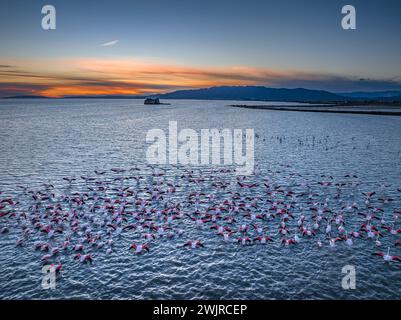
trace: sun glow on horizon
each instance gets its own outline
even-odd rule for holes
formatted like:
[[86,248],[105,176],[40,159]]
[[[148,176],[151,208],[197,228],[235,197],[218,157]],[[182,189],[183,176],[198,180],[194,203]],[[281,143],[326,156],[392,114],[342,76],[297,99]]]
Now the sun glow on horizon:
[[198,88],[225,85],[243,85],[268,84],[268,78],[276,79],[291,76],[288,72],[282,72],[240,66],[213,68],[205,68],[190,66],[184,66],[176,64],[165,64],[158,62],[129,58],[117,59],[83,58],[81,59],[55,59],[51,60],[29,59],[10,59],[2,62],[0,86],[1,91],[11,91],[29,94],[33,93],[50,97],[59,97],[73,95],[111,95],[115,94],[128,95],[162,93],[178,89]]
[[59,59],[1,59],[0,68],[0,96],[25,95],[42,95],[48,97],[57,97],[83,95],[146,95],[169,92],[174,90],[203,88],[217,86],[258,85],[277,87],[298,87],[305,83],[311,86],[339,82],[350,83],[357,80],[330,74],[324,74],[295,70],[281,70],[243,66],[208,67],[192,66],[149,60],[133,58],[87,58]]

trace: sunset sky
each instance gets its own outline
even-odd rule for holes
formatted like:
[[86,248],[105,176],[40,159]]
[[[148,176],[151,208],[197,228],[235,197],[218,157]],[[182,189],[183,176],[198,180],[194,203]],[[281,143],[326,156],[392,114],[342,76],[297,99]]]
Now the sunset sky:
[[[220,85],[263,85],[273,87],[301,87],[339,92],[352,91],[401,90],[401,0],[327,1],[293,1],[185,0],[77,1],[46,1],[2,0],[0,4],[0,97],[19,95],[43,95],[54,97],[69,95],[146,94]],[[341,27],[341,7],[346,4],[353,4],[357,11],[357,30],[344,31]],[[41,8],[46,4],[55,5],[57,13],[57,29],[46,31],[41,28]]]

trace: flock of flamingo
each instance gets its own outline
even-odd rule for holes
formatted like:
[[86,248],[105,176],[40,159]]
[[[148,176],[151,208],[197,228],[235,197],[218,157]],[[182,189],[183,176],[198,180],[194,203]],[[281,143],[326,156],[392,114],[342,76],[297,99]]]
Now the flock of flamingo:
[[[131,245],[125,249],[136,255],[151,254],[153,248],[162,241],[175,241],[182,250],[201,250],[208,245],[210,237],[220,238],[222,243],[241,246],[296,246],[308,241],[315,244],[317,249],[351,247],[358,241],[369,241],[372,247],[372,254],[387,262],[400,262],[401,258],[394,254],[401,245],[399,222],[401,189],[394,186],[382,185],[376,190],[365,190],[357,175],[349,174],[338,177],[323,175],[313,179],[291,172],[291,166],[285,165],[282,169],[248,177],[234,175],[234,170],[228,168],[214,170],[186,169],[177,175],[169,176],[167,171],[152,167],[146,168],[147,172],[138,168],[124,169],[114,168],[107,171],[95,171],[89,175],[78,177],[64,177],[57,187],[51,184],[44,184],[37,190],[18,185],[21,191],[12,198],[0,193],[0,236],[14,235],[15,245],[36,251],[44,264],[52,264],[59,273],[65,260],[80,263],[93,263],[100,251],[107,255],[115,254],[115,247],[122,244],[121,238],[130,239]],[[284,175],[284,179],[276,179],[279,174]],[[188,237],[195,233],[200,237]]]

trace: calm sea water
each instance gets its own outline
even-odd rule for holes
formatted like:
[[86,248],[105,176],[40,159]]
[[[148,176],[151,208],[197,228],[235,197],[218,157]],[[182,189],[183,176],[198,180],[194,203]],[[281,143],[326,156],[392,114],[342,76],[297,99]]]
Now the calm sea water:
[[[344,201],[363,203],[362,192],[374,191],[394,199],[391,204],[381,206],[390,223],[393,209],[401,209],[400,194],[396,189],[401,187],[401,117],[285,112],[232,108],[227,105],[239,102],[221,101],[171,101],[171,106],[144,106],[140,100],[1,100],[0,105],[0,190],[3,196],[20,197],[19,185],[34,189],[45,183],[52,183],[59,194],[67,191],[63,177],[93,175],[94,170],[108,170],[116,168],[146,167],[146,131],[153,128],[168,129],[168,121],[178,121],[178,127],[199,130],[203,128],[253,128],[258,137],[255,141],[256,175],[248,179],[261,183],[267,178],[285,186],[305,182],[312,183],[322,180],[322,175],[332,175],[338,182],[348,173],[358,175],[359,186],[346,192]],[[81,264],[67,258],[63,262],[62,276],[57,278],[57,287],[53,290],[42,290],[41,255],[33,251],[32,243],[16,248],[19,228],[0,218],[0,226],[9,225],[10,233],[0,235],[0,299],[100,298],[141,299],[323,299],[370,299],[401,298],[401,263],[386,264],[370,254],[376,250],[373,240],[361,239],[351,248],[342,243],[333,249],[326,246],[318,250],[315,240],[303,239],[297,246],[285,247],[278,242],[264,246],[239,246],[234,243],[224,243],[206,227],[199,230],[191,225],[185,226],[185,233],[181,239],[169,241],[160,239],[158,244],[151,247],[150,253],[139,256],[127,251],[132,235],[126,234],[116,240],[113,254],[94,253],[94,263],[90,265]],[[345,290],[341,288],[342,268],[345,264],[356,266],[357,281],[355,290]],[[196,237],[202,239],[206,247],[198,250],[184,250],[176,246]],[[401,254],[401,249],[394,247],[395,236],[388,240],[384,238],[382,252],[390,245],[392,254]],[[167,168],[167,176],[179,179],[183,168]],[[236,189],[235,176],[222,174],[221,179],[230,183],[230,188]],[[209,186],[203,191],[223,198],[222,191]],[[175,200],[184,202],[189,191],[183,187]],[[363,221],[355,215],[348,220],[356,226]],[[267,197],[258,187],[252,194]],[[195,168],[195,174],[202,176],[204,168]],[[326,197],[330,192],[322,191],[321,198]],[[314,186],[317,193],[322,190]]]

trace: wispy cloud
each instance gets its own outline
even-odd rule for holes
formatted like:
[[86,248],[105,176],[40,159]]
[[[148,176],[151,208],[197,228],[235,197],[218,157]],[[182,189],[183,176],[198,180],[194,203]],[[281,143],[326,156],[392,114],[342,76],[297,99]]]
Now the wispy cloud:
[[107,42],[100,45],[100,46],[104,47],[108,47],[113,46],[119,42],[119,40],[112,40],[114,41]]

